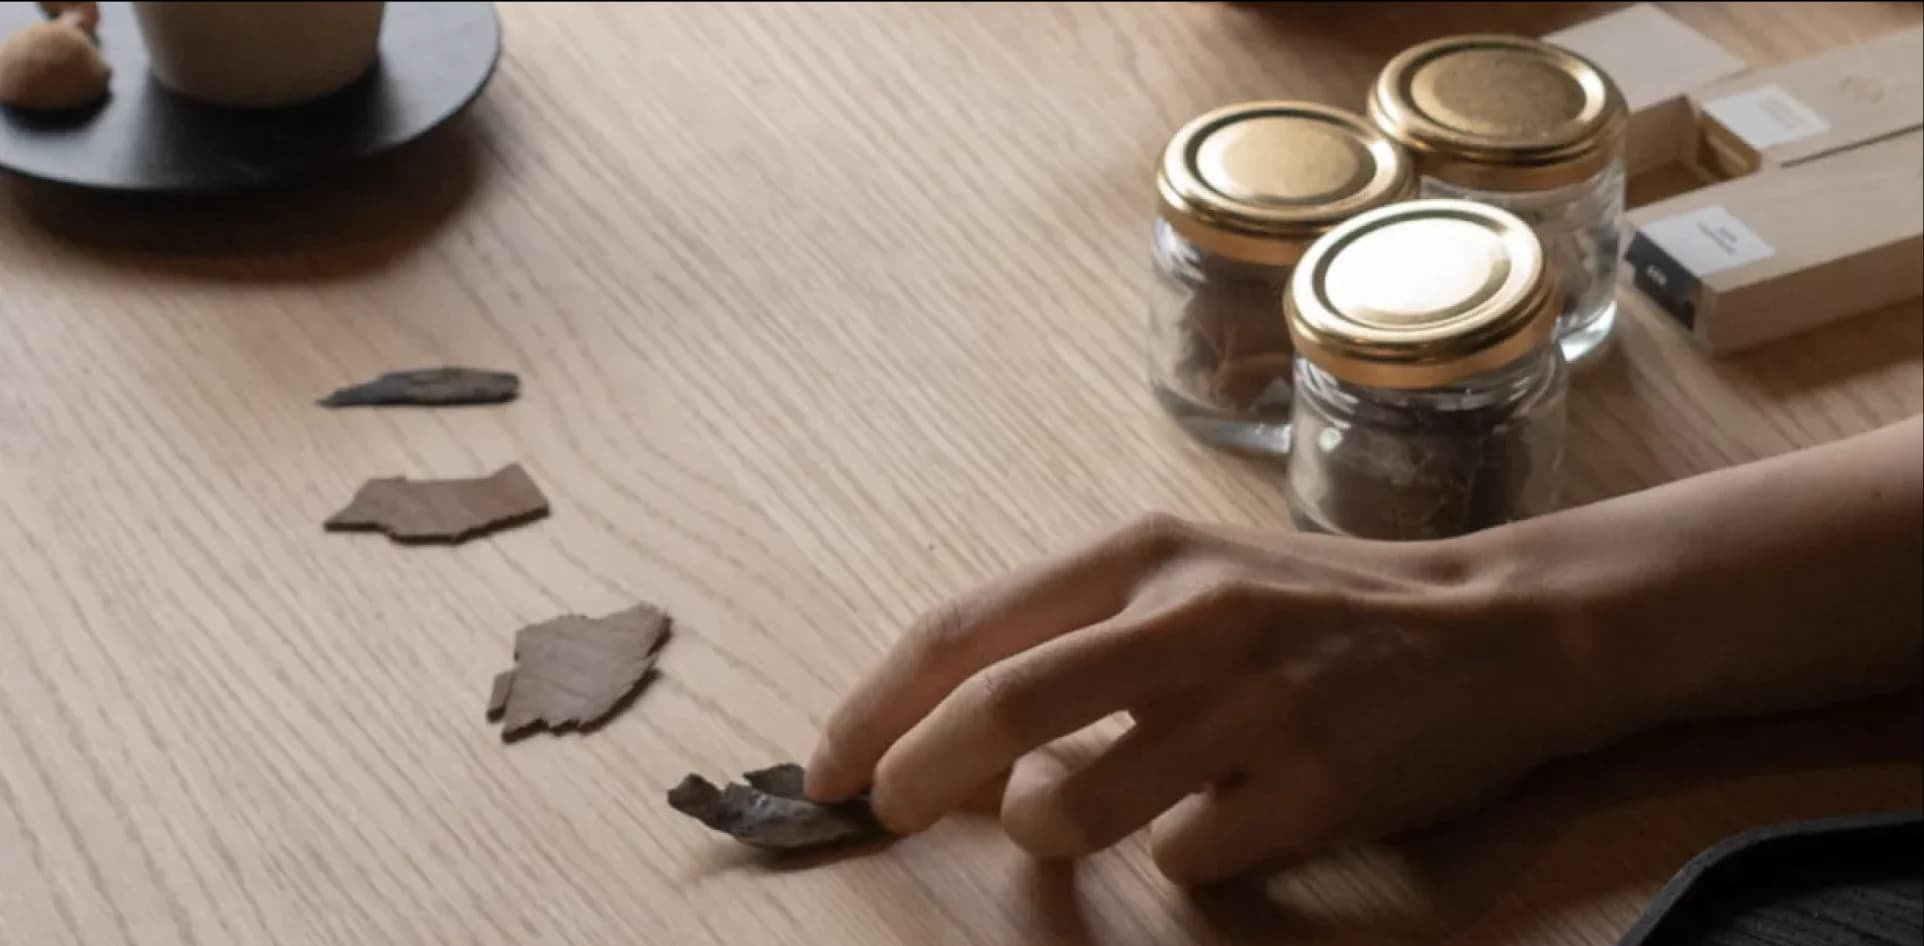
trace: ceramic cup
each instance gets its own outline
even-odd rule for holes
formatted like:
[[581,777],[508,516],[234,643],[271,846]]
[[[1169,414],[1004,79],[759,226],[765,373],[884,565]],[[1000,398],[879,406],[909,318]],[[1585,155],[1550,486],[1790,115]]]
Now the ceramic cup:
[[149,55],[151,72],[162,85],[191,98],[224,106],[269,107],[290,105],[316,99],[349,85],[371,67],[378,56],[378,40],[385,4],[381,2],[134,2],[133,7]]

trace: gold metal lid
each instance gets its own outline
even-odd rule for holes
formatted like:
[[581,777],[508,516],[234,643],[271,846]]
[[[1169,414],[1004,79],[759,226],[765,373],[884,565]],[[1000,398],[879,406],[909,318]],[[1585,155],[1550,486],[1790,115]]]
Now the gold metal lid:
[[1361,117],[1341,110],[1304,102],[1260,101],[1227,106],[1197,117],[1177,132],[1166,147],[1158,176],[1160,212],[1176,231],[1205,250],[1248,263],[1276,265],[1292,264],[1317,236],[1354,214],[1412,196],[1416,182],[1409,156]]
[[1378,77],[1367,106],[1371,118],[1384,133],[1409,148],[1424,175],[1462,186],[1501,191],[1546,189],[1587,180],[1620,155],[1628,118],[1623,97],[1612,81],[1594,64],[1571,52],[1533,39],[1504,35],[1469,35],[1441,39],[1413,47],[1393,58]]
[[1341,380],[1377,387],[1408,389],[1435,387],[1501,367],[1527,354],[1551,336],[1561,303],[1554,269],[1547,264],[1542,244],[1527,224],[1507,211],[1471,201],[1435,199],[1402,203],[1356,216],[1313,243],[1293,273],[1284,309],[1296,351]]

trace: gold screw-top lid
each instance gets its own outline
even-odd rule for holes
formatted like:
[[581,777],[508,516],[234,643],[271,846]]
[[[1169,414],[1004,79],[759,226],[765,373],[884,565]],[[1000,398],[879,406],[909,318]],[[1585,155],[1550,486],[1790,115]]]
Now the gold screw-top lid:
[[1367,106],[1372,119],[1383,132],[1411,150],[1422,173],[1446,182],[1479,189],[1506,191],[1546,189],[1587,180],[1621,154],[1628,112],[1618,88],[1598,67],[1574,53],[1533,39],[1503,35],[1468,35],[1441,39],[1412,47],[1392,59],[1377,79]]
[[1508,211],[1470,201],[1437,199],[1406,202],[1359,215],[1330,231],[1308,249],[1292,276],[1284,307],[1290,333],[1299,354],[1341,380],[1377,387],[1412,389],[1440,386],[1504,366],[1532,351],[1550,337],[1561,304],[1554,269],[1547,265],[1543,246],[1528,225]]
[[1415,176],[1407,154],[1357,114],[1304,102],[1262,101],[1231,105],[1199,116],[1180,129],[1167,145],[1157,178],[1161,214],[1180,234],[1206,251],[1253,264],[1288,265],[1298,259],[1311,241],[1349,216],[1414,195]]

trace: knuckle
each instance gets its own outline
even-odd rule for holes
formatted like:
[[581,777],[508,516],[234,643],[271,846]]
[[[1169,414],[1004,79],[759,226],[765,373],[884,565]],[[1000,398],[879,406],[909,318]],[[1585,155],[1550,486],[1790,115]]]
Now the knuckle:
[[871,804],[874,815],[891,833],[904,836],[917,833],[927,827],[928,818],[922,814],[922,807],[917,799],[912,776],[915,772],[897,757],[885,756],[878,766],[871,794]]
[[1199,567],[1186,575],[1178,598],[1169,616],[1174,623],[1189,631],[1232,631],[1244,628],[1269,605],[1264,604],[1268,593],[1262,585],[1232,567],[1209,565]]
[[1236,571],[1223,569],[1207,577],[1192,601],[1193,606],[1204,615],[1219,617],[1246,613],[1258,605],[1264,594],[1264,589],[1259,583]]
[[1278,807],[1274,814],[1278,843],[1291,848],[1309,847],[1341,834],[1361,805],[1364,786],[1346,777],[1338,760],[1314,745],[1300,745],[1286,762],[1284,771],[1289,803]]
[[1301,821],[1299,834],[1310,836],[1332,830],[1346,820],[1350,808],[1357,803],[1356,793],[1345,790],[1346,779],[1342,778],[1326,756],[1322,753],[1308,752],[1303,760],[1302,775],[1295,784],[1296,808]]
[[1061,817],[1061,812],[1053,810],[1026,812],[1019,817],[1004,817],[1004,828],[1011,841],[1028,854],[1039,859],[1071,859],[1090,853],[1091,847],[1081,829],[1072,821]]
[[1198,861],[1195,842],[1188,831],[1158,831],[1152,833],[1149,850],[1152,862],[1161,873],[1172,882],[1182,886],[1189,886],[1211,879],[1205,875],[1203,866]]
[[1127,831],[1115,809],[1100,794],[1077,790],[1077,779],[1071,778],[1024,796],[1020,800],[1012,799],[1003,812],[1004,827],[1011,840],[1032,856],[1045,859],[1063,859],[1081,857],[1108,845]]
[[1137,517],[1122,528],[1116,536],[1116,541],[1125,548],[1150,560],[1159,560],[1173,557],[1193,542],[1198,532],[1194,525],[1174,515],[1164,512],[1151,512]]
[[1275,606],[1266,602],[1267,590],[1227,568],[1198,564],[1137,594],[1143,612],[1128,625],[1128,644],[1137,660],[1151,659],[1163,662],[1164,682],[1180,689],[1261,673],[1263,665],[1249,659],[1253,641],[1263,638]]
[[1062,828],[1058,839],[1064,850],[1061,856],[1081,856],[1106,846],[1126,834],[1130,827],[1108,793],[1102,790],[1090,790],[1071,780],[1050,794],[1049,804]]
[[821,727],[813,757],[825,764],[839,764],[844,758],[854,740],[860,718],[851,706],[843,705],[832,712]]
[[912,626],[910,637],[915,647],[932,660],[939,662],[955,657],[966,647],[969,625],[966,609],[960,600],[949,600],[921,615]]
[[971,678],[972,701],[1000,737],[1010,743],[1025,746],[1037,730],[1039,718],[1037,700],[1039,692],[1032,680],[1032,675],[1016,666],[997,664],[984,669]]

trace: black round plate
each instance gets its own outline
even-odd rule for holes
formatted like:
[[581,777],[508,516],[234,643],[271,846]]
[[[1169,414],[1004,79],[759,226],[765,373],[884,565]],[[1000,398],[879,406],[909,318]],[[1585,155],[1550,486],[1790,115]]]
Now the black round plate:
[[[35,113],[0,107],[0,168],[48,181],[99,190],[147,193],[211,193],[267,186],[386,152],[417,138],[451,118],[476,97],[491,76],[501,49],[500,26],[491,2],[389,2],[385,11],[378,64],[350,87],[313,103],[277,109],[235,109],[200,104],[165,89],[147,73],[147,56],[129,3],[101,3],[100,44],[113,68],[110,96],[89,109],[65,113]],[[39,16],[36,3],[0,2],[0,31],[9,32]]]

